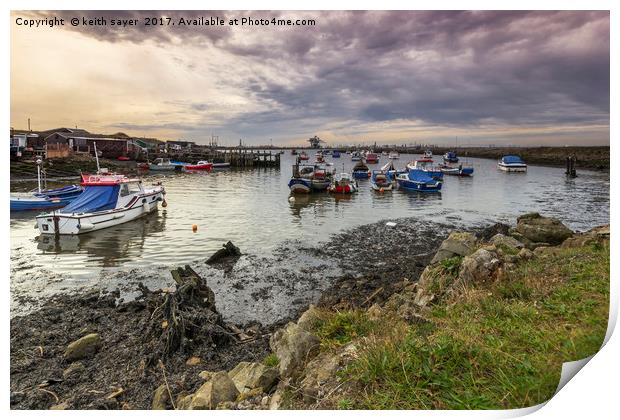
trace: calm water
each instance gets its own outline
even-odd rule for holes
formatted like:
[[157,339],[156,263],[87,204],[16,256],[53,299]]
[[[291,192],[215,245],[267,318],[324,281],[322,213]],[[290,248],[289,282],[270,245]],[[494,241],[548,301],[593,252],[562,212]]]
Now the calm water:
[[[203,261],[226,241],[231,240],[245,252],[259,257],[268,255],[285,240],[294,239],[310,244],[326,240],[340,230],[384,219],[414,216],[424,220],[472,225],[502,221],[512,223],[517,215],[531,210],[560,218],[572,229],[581,230],[609,222],[609,174],[581,171],[577,179],[567,180],[561,168],[529,166],[527,174],[507,174],[497,170],[495,160],[469,159],[476,169],[473,178],[446,177],[442,193],[430,194],[396,191],[379,194],[370,190],[367,181],[360,181],[360,191],[351,197],[336,198],[326,194],[298,196],[290,203],[287,185],[294,158],[288,152],[282,156],[281,169],[262,169],[191,174],[151,175],[145,177],[145,184],[161,181],[166,189],[168,206],[145,218],[113,228],[74,237],[62,238],[58,244],[48,238],[39,238],[33,214],[11,215],[11,289],[13,293],[36,297],[95,284],[112,285],[121,278],[157,285],[170,281],[166,267]],[[338,159],[326,158],[338,171],[349,170],[353,164],[347,154]],[[415,157],[403,155],[396,163],[399,167]],[[381,164],[369,166],[378,168],[388,159],[383,156]],[[192,224],[198,225],[197,233],[192,232]],[[17,309],[14,301],[11,309]]]

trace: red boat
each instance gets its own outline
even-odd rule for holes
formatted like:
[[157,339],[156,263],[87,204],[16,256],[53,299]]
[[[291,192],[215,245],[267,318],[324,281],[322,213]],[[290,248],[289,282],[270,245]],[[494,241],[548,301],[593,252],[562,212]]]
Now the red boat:
[[129,157],[125,156],[119,156],[117,159],[117,160],[122,161],[129,161],[130,159]]
[[213,167],[213,164],[209,162],[205,161],[199,161],[197,164],[193,165],[185,165],[184,168],[185,170],[194,171],[211,171]]
[[307,160],[309,159],[308,155],[304,152],[301,152],[300,156],[299,154],[299,159],[303,161]]
[[365,157],[366,161],[366,163],[371,164],[375,164],[379,162],[379,157],[377,154],[373,153],[367,153]]

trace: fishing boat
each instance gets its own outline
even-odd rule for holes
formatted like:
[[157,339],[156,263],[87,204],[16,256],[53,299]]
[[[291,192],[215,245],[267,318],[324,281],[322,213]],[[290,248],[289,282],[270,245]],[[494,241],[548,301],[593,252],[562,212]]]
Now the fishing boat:
[[297,155],[297,153],[296,149],[292,149],[291,151],[291,155]]
[[393,177],[394,174],[389,171],[379,170],[373,170],[370,181],[370,186],[372,190],[380,192],[390,191],[394,188]]
[[292,193],[308,193],[325,191],[330,186],[332,179],[332,174],[322,167],[318,165],[300,165],[298,160],[293,167],[293,173],[288,185],[289,188]]
[[322,152],[317,152],[315,156],[316,163],[323,163],[325,162],[324,155],[323,156]]
[[443,156],[443,158],[444,162],[449,163],[458,163],[459,159],[457,156],[456,152],[452,151],[447,151]]
[[399,188],[412,191],[429,192],[440,192],[443,183],[430,177],[425,171],[413,169],[415,170],[410,170],[406,173],[400,174],[396,178]]
[[365,179],[369,178],[371,174],[369,169],[367,165],[362,161],[360,159],[353,168],[352,172],[353,178],[360,179]]
[[341,151],[336,150],[332,151],[332,155],[331,153],[332,158],[340,158],[341,153],[339,152]]
[[309,156],[303,151],[299,154],[299,159],[303,161],[309,160]]
[[329,193],[342,194],[350,194],[356,192],[358,188],[357,184],[351,177],[348,173],[341,173],[336,176],[334,180],[328,189]]
[[421,159],[419,160],[423,160],[432,161],[433,159],[433,154],[431,150],[425,150],[423,154]]
[[391,151],[388,156],[389,159],[399,159],[399,153],[396,151]]
[[498,168],[503,171],[510,172],[527,172],[527,164],[522,160],[520,156],[514,155],[508,155],[502,157],[498,164]]
[[353,151],[351,154],[351,160],[354,161],[361,161],[362,157],[361,153],[358,151]]
[[191,171],[211,171],[213,168],[213,164],[207,161],[198,161],[197,164],[193,165],[189,164],[183,166],[184,170]]
[[419,170],[427,173],[431,178],[440,180],[443,179],[443,173],[440,168],[436,167],[432,165],[432,159],[430,162],[424,159],[419,159],[421,160],[416,160],[407,164],[406,167],[408,171],[415,170]]
[[378,154],[372,152],[368,152],[365,157],[366,161],[366,163],[370,164],[374,164],[379,163],[379,155],[376,155]]
[[458,167],[446,165],[442,165],[440,168],[441,172],[447,175],[460,176],[472,176],[474,172],[474,168],[470,166],[463,166],[461,163]]
[[173,162],[167,158],[157,158],[149,165],[149,169],[153,171],[170,171],[181,170],[184,165],[179,162]]
[[10,197],[10,211],[22,211],[45,210],[64,207],[75,199],[82,193],[83,189],[77,185],[72,185],[60,188],[52,189],[42,189],[41,174],[41,159],[37,159],[37,176],[38,186],[36,192],[25,193],[21,194],[17,193]]
[[128,222],[143,216],[157,209],[159,201],[164,203],[165,189],[161,186],[156,186],[152,188],[144,188],[140,179],[132,179],[123,175],[113,174],[105,174],[89,175],[83,174],[81,185],[85,188],[83,193],[67,206],[60,210],[36,216],[37,226],[42,234],[67,235],[75,235],[98,230]]

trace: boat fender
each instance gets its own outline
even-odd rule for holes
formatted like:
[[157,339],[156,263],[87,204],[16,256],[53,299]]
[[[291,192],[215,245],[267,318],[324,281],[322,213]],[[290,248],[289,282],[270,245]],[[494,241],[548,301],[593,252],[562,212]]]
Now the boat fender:
[[148,212],[149,212],[150,208],[148,202],[144,202],[142,206],[143,210],[143,211]]
[[163,208],[167,207],[167,203],[166,200],[163,200],[162,205],[162,207],[165,207]]
[[[295,202],[295,197],[291,197],[293,196],[289,197],[289,202]],[[37,227],[36,224],[35,227]]]
[[88,231],[93,229],[94,227],[94,225],[90,223],[82,223],[78,225],[78,229],[81,231]]
[[113,217],[113,219],[119,219],[124,217],[125,215],[121,213],[117,214],[116,213]]

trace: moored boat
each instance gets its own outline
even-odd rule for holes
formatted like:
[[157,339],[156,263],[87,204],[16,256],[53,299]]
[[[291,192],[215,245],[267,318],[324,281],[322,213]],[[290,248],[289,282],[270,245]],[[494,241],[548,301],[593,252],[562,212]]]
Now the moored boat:
[[85,187],[84,192],[77,199],[61,210],[37,216],[37,226],[42,234],[75,235],[98,230],[128,222],[143,216],[156,209],[159,202],[164,202],[165,189],[161,186],[145,189],[140,180],[129,178],[123,175],[110,174],[82,175],[82,186]]
[[331,153],[332,158],[340,158],[341,153],[339,152],[341,151],[335,150]]
[[207,161],[198,161],[197,164],[193,165],[184,165],[184,169],[188,171],[209,171],[213,169],[213,164]]
[[425,192],[439,192],[442,186],[442,182],[431,178],[425,171],[415,169],[414,170],[410,170],[406,173],[400,174],[396,178],[399,188],[406,190]]
[[370,164],[374,164],[379,163],[379,156],[375,153],[371,152],[367,152],[365,157],[366,163]]
[[425,150],[421,158],[417,160],[421,161],[432,162],[433,160],[433,154],[431,150]]
[[458,163],[459,159],[457,156],[456,152],[452,151],[447,151],[443,156],[443,158],[444,162],[451,163]]
[[167,158],[157,158],[149,165],[149,169],[153,171],[170,171],[181,170],[184,165],[180,163],[171,162],[171,160]]
[[390,160],[391,159],[399,159],[399,153],[396,151],[391,151],[388,156]]
[[393,179],[394,181],[394,173],[390,173],[390,171],[378,170],[373,170],[372,173],[370,183],[371,189],[378,192],[391,191],[394,186]]
[[447,175],[460,176],[472,176],[474,172],[474,168],[470,166],[463,166],[462,164],[457,167],[445,165],[441,166],[441,172]]
[[34,193],[22,194],[15,194],[10,197],[10,211],[23,211],[46,210],[61,208],[67,205],[77,198],[83,191],[82,187],[75,185],[70,185],[63,188],[43,190]]
[[324,156],[322,152],[317,152],[315,155],[316,163],[324,163],[325,161]]
[[348,173],[341,173],[336,176],[334,180],[327,190],[331,193],[340,194],[350,194],[356,192],[358,188],[356,183],[351,177]]
[[298,161],[293,167],[293,174],[288,184],[289,188],[292,193],[308,193],[325,191],[330,186],[332,178],[332,174],[322,167],[318,165],[300,165]]
[[443,173],[440,168],[436,167],[432,165],[432,159],[430,162],[426,160],[422,159],[411,162],[406,165],[407,170],[411,171],[412,170],[419,170],[424,172],[428,174],[431,178],[440,180],[443,179]]
[[498,169],[508,172],[527,172],[527,164],[522,160],[520,156],[514,155],[508,155],[502,157],[498,163]]
[[230,166],[231,166],[229,162],[214,162],[212,165],[213,169],[223,169],[230,168]]
[[351,154],[351,160],[354,161],[361,161],[362,157],[361,153],[358,151],[353,151]]
[[353,168],[352,171],[353,178],[360,179],[365,179],[369,178],[371,174],[369,169],[367,165],[362,161],[360,159]]
[[299,159],[303,161],[305,161],[309,159],[309,157],[303,150],[299,155]]
[[291,155],[297,155],[297,153],[296,149],[292,149],[291,151]]

